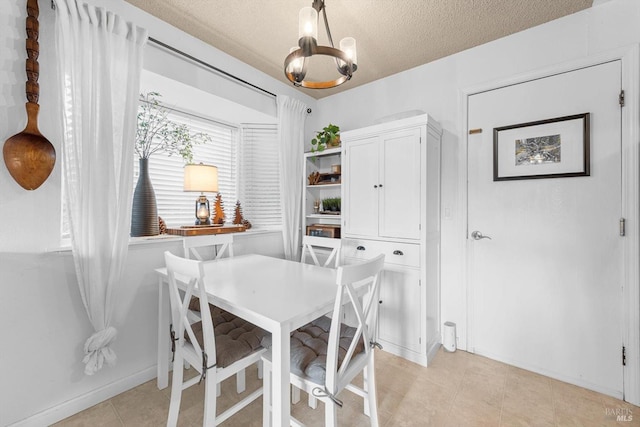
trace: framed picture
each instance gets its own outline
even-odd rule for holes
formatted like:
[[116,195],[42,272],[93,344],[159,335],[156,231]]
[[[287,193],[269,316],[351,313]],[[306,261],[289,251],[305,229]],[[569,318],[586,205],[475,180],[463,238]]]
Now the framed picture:
[[493,181],[547,178],[589,176],[590,172],[589,140],[590,128],[590,113],[580,114],[495,128],[493,132]]

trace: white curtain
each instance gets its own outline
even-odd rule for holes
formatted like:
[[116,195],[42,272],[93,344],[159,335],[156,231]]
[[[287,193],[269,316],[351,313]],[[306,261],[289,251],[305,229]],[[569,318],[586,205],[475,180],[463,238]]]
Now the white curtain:
[[91,375],[101,369],[105,361],[112,366],[117,359],[111,345],[117,333],[111,321],[128,248],[133,180],[133,152],[143,47],[147,40],[147,32],[105,9],[83,4],[76,0],[56,0],[57,8],[56,43],[62,91],[64,188],[69,216],[71,240],[76,273],[82,299],[95,333],[86,340],[84,347],[85,374]]
[[292,260],[298,260],[300,235],[303,179],[304,128],[307,107],[301,101],[280,95],[277,98],[280,163],[280,182],[282,202],[283,236],[285,258]]

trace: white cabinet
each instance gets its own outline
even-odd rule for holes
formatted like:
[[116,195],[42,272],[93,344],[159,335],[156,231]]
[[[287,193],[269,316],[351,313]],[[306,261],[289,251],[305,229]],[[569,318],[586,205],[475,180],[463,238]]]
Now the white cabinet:
[[423,160],[421,156],[421,141],[425,131],[420,126],[364,138],[345,144],[344,195],[345,221],[343,221],[344,232],[354,236],[361,236],[420,239],[420,211],[421,189],[420,172]]
[[[320,153],[304,153],[304,161],[305,181],[304,185],[302,233],[306,234],[307,227],[315,225],[325,226],[327,227],[315,227],[314,233],[328,233],[335,234],[336,230],[331,230],[331,226],[338,230],[337,236],[340,236],[339,231],[341,223],[341,212],[324,209],[321,205],[321,200],[341,198],[341,185],[342,181],[341,166],[342,148],[338,147],[324,150]],[[313,173],[318,174],[319,182],[309,183],[309,176]],[[323,237],[333,237],[329,235],[317,234]]]
[[415,303],[421,299],[419,269],[395,269],[387,268],[383,273],[382,285],[380,289],[379,304],[378,340],[385,346],[393,345],[397,353],[405,357],[411,352],[415,354],[420,354],[422,333],[421,322],[421,304]]
[[386,350],[426,366],[437,350],[440,342],[440,321],[439,317],[440,281],[440,158],[441,126],[426,114],[410,118],[341,133],[343,147],[342,170],[342,230],[344,263],[351,263],[385,253],[385,268],[381,280],[378,331],[378,340]]

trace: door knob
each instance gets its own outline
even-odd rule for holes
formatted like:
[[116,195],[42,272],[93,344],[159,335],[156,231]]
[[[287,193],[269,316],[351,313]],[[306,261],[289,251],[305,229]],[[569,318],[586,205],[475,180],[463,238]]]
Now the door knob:
[[487,239],[491,240],[491,237],[483,235],[481,232],[476,230],[471,233],[471,237],[475,240]]

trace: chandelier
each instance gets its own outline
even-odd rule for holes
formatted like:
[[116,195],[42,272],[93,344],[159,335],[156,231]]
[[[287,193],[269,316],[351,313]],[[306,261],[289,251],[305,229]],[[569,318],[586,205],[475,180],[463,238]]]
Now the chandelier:
[[[335,87],[349,80],[357,69],[356,42],[354,38],[350,37],[343,38],[340,42],[340,50],[334,47],[327,19],[324,0],[313,0],[312,6],[301,9],[299,16],[299,36],[298,47],[291,48],[289,55],[285,58],[284,71],[287,78],[297,87],[303,87],[313,89],[323,89]],[[314,55],[326,55],[334,58],[338,74],[334,80],[318,81],[304,80],[307,73],[307,59]],[[322,46],[317,44],[318,26],[318,15],[322,11],[326,33],[331,46]]]

